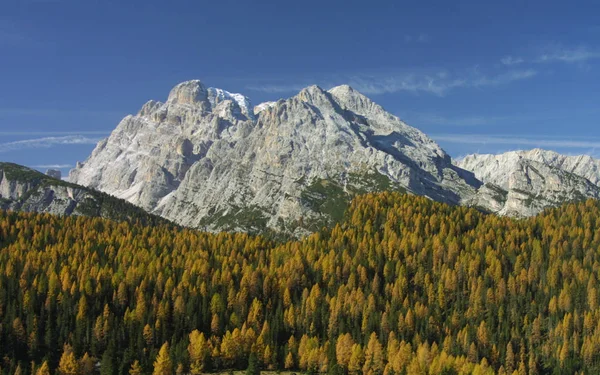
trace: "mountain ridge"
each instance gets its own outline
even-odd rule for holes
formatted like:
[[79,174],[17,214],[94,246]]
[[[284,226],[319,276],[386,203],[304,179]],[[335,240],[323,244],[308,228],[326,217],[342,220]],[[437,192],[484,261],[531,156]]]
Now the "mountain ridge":
[[[371,186],[379,187],[372,179],[387,180],[392,187],[457,205],[467,196],[473,195],[480,184],[470,173],[456,168],[441,147],[419,130],[410,126],[346,84],[326,91],[315,85],[307,87],[291,98],[264,105],[257,114],[248,112],[249,104],[243,110],[237,101],[225,98],[221,101],[209,99],[212,91],[197,80],[176,84],[165,103],[150,101],[136,114],[125,117],[108,139],[101,141],[89,158],[71,171],[70,180],[117,196],[184,225],[212,230],[253,230],[262,227],[305,234],[319,227],[304,224],[299,221],[323,224],[332,223],[331,214],[320,212],[319,206],[330,206],[329,195],[334,194],[339,201],[349,202],[352,190],[371,191]],[[240,211],[245,218],[236,217]]]
[[[492,154],[478,154],[468,155],[455,163],[460,167],[472,171],[478,179],[482,180],[486,185],[486,189],[503,190],[506,198],[500,205],[496,204],[491,211],[502,215],[517,216],[532,216],[546,208],[555,206],[564,202],[580,200],[587,198],[600,198],[600,167],[600,160],[594,159],[587,155],[573,156],[562,155],[556,152],[537,148],[532,150],[514,151],[496,155]],[[481,190],[472,203],[477,206],[477,199],[489,194],[489,191]]]
[[119,221],[134,221],[138,220],[146,224],[172,224],[168,220],[148,213],[142,209],[130,203],[101,192],[52,177],[27,167],[12,163],[0,162],[0,209],[7,210],[47,213],[68,216],[73,215],[80,216],[101,217]]
[[[385,190],[399,190],[452,204],[475,206],[486,212],[519,217],[532,216],[546,208],[566,201],[600,197],[600,190],[585,178],[600,180],[600,173],[581,177],[573,172],[585,173],[586,167],[579,162],[555,153],[532,151],[530,158],[514,157],[501,168],[474,166],[468,163],[471,157],[456,162],[433,140],[420,130],[410,126],[361,93],[346,84],[325,90],[316,85],[308,86],[290,98],[261,103],[254,107],[246,96],[215,88],[208,88],[198,79],[177,84],[170,92],[165,102],[150,100],[134,115],[126,116],[108,138],[101,141],[87,160],[71,171],[69,180],[116,196],[185,226],[213,231],[225,230],[259,232],[267,229],[300,237],[338,221],[353,196],[360,193]],[[497,180],[481,175],[481,169],[502,170]],[[600,171],[600,162],[594,167]],[[542,175],[533,171],[544,170]]]

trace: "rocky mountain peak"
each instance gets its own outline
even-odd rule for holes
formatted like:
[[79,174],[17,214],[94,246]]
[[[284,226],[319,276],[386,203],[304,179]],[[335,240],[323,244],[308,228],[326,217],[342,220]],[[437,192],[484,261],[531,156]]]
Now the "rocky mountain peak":
[[167,103],[172,104],[194,104],[208,100],[208,90],[200,80],[191,80],[189,81],[183,82],[175,86],[171,91],[168,97]]
[[254,230],[265,228],[301,235],[339,218],[352,195],[361,192],[392,189],[403,190],[455,204],[474,194],[480,183],[451,164],[449,156],[432,140],[418,130],[409,126],[349,86],[340,86],[327,91],[317,86],[309,86],[287,100],[262,104],[253,109],[248,98],[219,89],[207,88],[198,80],[183,82],[173,88],[166,103],[149,101],[137,115],[125,117],[109,138],[98,144],[90,157],[71,172],[70,180],[114,195],[184,225],[212,230]]
[[379,190],[401,190],[449,203],[471,205],[504,215],[529,216],[565,201],[600,196],[600,161],[586,156],[566,156],[540,149],[512,152],[501,155],[470,155],[453,165],[450,156],[435,142],[422,132],[410,126],[350,86],[342,84],[327,91],[313,84],[288,99],[262,103],[253,108],[247,96],[215,88],[206,88],[199,79],[180,83],[172,89],[166,102],[148,101],[136,115],[125,117],[108,138],[100,142],[87,160],[70,172],[70,181],[109,193],[183,225],[210,230],[231,230],[254,231],[267,229],[302,235],[340,218],[347,203],[354,194]]
[[342,107],[364,116],[371,115],[382,115],[390,116],[391,114],[387,113],[383,108],[361,93],[348,85],[341,85],[331,89],[328,91]]
[[328,96],[327,92],[317,85],[311,85],[301,90],[296,96],[290,99],[297,99],[297,100],[311,104],[321,104],[325,102],[330,103],[330,99]]

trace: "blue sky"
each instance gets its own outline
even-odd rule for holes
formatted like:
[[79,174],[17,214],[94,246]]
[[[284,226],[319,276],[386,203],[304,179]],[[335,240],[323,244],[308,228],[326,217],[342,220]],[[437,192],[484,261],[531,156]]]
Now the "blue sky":
[[476,152],[482,153],[541,147],[567,153],[600,155],[600,105],[600,5],[596,2],[515,1],[380,1],[215,1],[1,0],[0,11],[0,160],[15,162],[43,169],[51,165],[60,166],[65,174],[78,160],[84,160],[100,138],[106,137],[124,115],[137,112],[148,99],[164,100],[176,82],[198,78],[208,85],[248,95],[254,104],[290,96],[309,84],[318,84],[325,88],[346,82],[439,142],[454,157]]

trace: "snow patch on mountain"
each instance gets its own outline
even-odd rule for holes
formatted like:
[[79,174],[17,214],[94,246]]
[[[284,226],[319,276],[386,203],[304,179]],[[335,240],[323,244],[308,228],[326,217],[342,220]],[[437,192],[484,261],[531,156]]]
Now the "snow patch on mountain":
[[250,100],[245,96],[241,94],[237,93],[231,93],[222,89],[216,88],[208,88],[208,99],[214,109],[219,102],[226,100],[230,100],[235,102],[240,108],[242,113],[254,119],[254,112],[250,110],[252,109]]
[[254,107],[254,111],[255,115],[257,115],[261,112],[267,109],[271,108],[277,104],[277,102],[275,101],[269,101],[261,103]]

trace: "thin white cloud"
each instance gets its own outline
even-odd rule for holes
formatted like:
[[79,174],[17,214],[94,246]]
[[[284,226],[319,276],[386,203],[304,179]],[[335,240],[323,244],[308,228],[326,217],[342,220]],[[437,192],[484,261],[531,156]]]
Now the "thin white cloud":
[[524,63],[525,60],[522,58],[521,57],[505,56],[505,57],[501,59],[501,63],[508,66],[517,65],[523,63]]
[[[506,115],[485,115],[479,114],[451,116],[433,112],[421,112],[409,110],[400,110],[395,112],[399,117],[404,118],[417,127],[425,125],[430,126],[448,126],[465,127],[494,125],[502,123],[521,124],[526,124],[533,121],[563,121],[567,120],[572,121],[573,117],[573,110],[567,110],[521,113],[513,113]],[[576,108],[577,115],[594,116],[600,115],[600,108]]]
[[558,44],[552,44],[538,49],[537,55],[526,57],[516,57],[509,55],[504,57],[500,60],[503,65],[508,66],[513,66],[521,64],[567,63],[572,64],[577,63],[581,64],[594,59],[600,59],[600,49],[594,49],[588,46],[583,45],[575,46],[566,46]]
[[526,70],[515,70],[493,76],[482,76],[473,80],[471,86],[475,87],[490,86],[497,86],[507,84],[512,82],[517,81],[528,79],[536,75],[538,73],[532,69],[528,69]]
[[524,136],[494,135],[468,134],[463,134],[459,135],[453,134],[436,134],[430,136],[437,141],[460,144],[502,145],[524,146],[543,147],[570,148],[593,149],[600,148],[600,139],[562,139],[528,137]]
[[410,112],[405,113],[408,120],[416,126],[423,125],[450,126],[468,127],[488,125],[509,119],[509,116],[488,116],[476,115],[459,117],[449,117],[433,113],[428,113]]
[[42,164],[40,165],[35,165],[31,166],[32,168],[47,169],[69,169],[74,167],[73,165],[69,164]]
[[112,132],[108,130],[104,131],[97,131],[0,131],[0,136],[55,136],[60,135],[64,136],[69,135],[107,135]]
[[102,138],[91,138],[79,135],[70,135],[72,136],[54,137],[49,137],[30,139],[16,141],[10,142],[0,143],[0,153],[27,149],[48,148],[59,145],[72,145],[95,144],[99,142]]
[[0,115],[17,116],[41,116],[45,117],[50,116],[124,116],[125,112],[120,111],[98,110],[72,109],[63,109],[41,108],[0,108]]
[[[452,90],[459,88],[478,88],[504,85],[516,81],[528,79],[536,75],[536,71],[532,69],[515,70],[493,75],[485,75],[474,71],[463,76],[454,76],[443,70],[426,73],[413,73],[382,75],[356,75],[338,78],[334,81],[330,80],[324,80],[317,83],[324,88],[329,88],[341,84],[348,84],[365,95],[375,95],[402,92],[425,93],[443,96]],[[271,93],[284,93],[297,92],[314,83],[314,81],[303,84],[273,84],[253,85],[245,86],[249,90]]]
[[311,85],[311,82],[304,85],[300,84],[266,84],[250,85],[246,86],[246,89],[254,91],[269,93],[280,93],[299,92],[304,88]]
[[558,45],[551,45],[553,46],[546,47],[543,52],[535,61],[541,63],[553,62],[576,63],[581,63],[592,59],[596,59],[600,58],[600,50],[594,50],[586,46],[569,47]]
[[350,80],[350,85],[359,91],[365,94],[377,94],[394,93],[404,91],[412,92],[416,93],[420,92],[434,94],[439,96],[443,96],[452,90],[459,88],[478,88],[504,85],[516,81],[528,79],[536,75],[536,71],[532,69],[526,70],[515,70],[495,75],[470,74],[462,77],[453,77],[445,72],[439,72],[435,74],[420,75],[412,74],[392,76],[384,78],[372,77],[355,77]]

